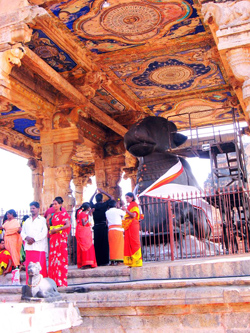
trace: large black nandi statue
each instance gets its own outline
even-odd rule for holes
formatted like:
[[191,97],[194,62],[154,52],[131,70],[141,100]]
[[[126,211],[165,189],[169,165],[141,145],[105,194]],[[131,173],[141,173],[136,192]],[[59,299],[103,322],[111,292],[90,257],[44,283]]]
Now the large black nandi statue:
[[[124,139],[125,147],[131,154],[139,159],[139,166],[137,176],[137,184],[134,192],[139,195],[169,170],[176,169],[176,175],[172,177],[171,185],[175,192],[180,188],[187,185],[199,190],[199,186],[195,178],[187,161],[183,158],[175,154],[169,152],[170,148],[175,148],[183,144],[187,139],[187,137],[177,132],[175,124],[163,118],[150,116],[133,125],[125,135]],[[185,201],[181,204],[173,201],[172,206],[175,211],[174,216],[174,224],[176,233],[181,230],[206,239],[210,235],[211,229],[207,219],[207,215],[200,209],[194,209],[194,206]],[[153,231],[157,234],[163,232],[167,234],[168,225],[167,210],[162,208],[161,199],[150,199],[159,204],[157,209],[152,205],[143,205],[144,220],[142,222],[142,230],[148,233]],[[143,195],[139,197],[143,201]]]

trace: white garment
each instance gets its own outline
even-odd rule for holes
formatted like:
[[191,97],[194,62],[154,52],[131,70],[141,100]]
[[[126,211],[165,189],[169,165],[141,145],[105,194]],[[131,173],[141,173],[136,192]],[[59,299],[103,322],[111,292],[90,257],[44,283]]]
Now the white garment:
[[122,210],[114,207],[109,209],[108,209],[105,214],[106,214],[106,218],[108,222],[108,226],[116,225],[120,225],[122,227],[112,228],[112,230],[114,230],[123,231],[122,224],[122,219],[125,215],[126,213]]
[[[21,235],[23,240],[25,241],[25,244],[24,249],[30,251],[38,251],[42,252],[43,251],[47,252],[48,250],[48,237],[47,239],[48,230],[45,218],[39,215],[38,216],[38,217],[33,220],[31,216],[23,223]],[[24,240],[27,236],[31,237],[35,239],[35,242],[31,245],[30,245]]]

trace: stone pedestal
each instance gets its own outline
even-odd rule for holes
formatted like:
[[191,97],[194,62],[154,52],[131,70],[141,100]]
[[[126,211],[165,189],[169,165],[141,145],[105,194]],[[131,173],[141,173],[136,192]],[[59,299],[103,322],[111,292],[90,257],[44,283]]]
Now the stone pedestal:
[[24,302],[20,303],[14,303],[0,304],[0,308],[3,320],[1,327],[3,332],[13,332],[17,333],[26,332],[34,332],[39,333],[56,332],[71,328],[75,326],[79,326],[82,322],[78,308],[74,307],[73,303],[61,301],[61,302],[37,304],[28,304]]

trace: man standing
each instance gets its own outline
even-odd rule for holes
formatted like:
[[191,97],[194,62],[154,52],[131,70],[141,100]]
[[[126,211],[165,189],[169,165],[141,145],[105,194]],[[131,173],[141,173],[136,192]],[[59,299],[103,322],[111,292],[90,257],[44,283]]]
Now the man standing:
[[26,260],[26,284],[28,280],[28,266],[30,262],[40,262],[42,268],[40,272],[43,276],[43,277],[47,277],[46,255],[47,249],[47,237],[48,231],[46,222],[45,218],[39,215],[39,210],[40,206],[38,202],[34,201],[30,203],[30,208],[31,216],[25,221],[23,225],[21,234],[22,238],[25,242]]

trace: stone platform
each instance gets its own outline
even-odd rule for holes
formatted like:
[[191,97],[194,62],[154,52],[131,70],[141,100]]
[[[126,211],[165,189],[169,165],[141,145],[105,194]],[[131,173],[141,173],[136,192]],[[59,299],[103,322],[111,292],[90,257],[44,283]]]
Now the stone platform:
[[[75,266],[70,266],[68,273],[68,286],[72,285],[84,283],[109,282],[115,282],[151,279],[177,279],[225,277],[229,277],[250,276],[250,254],[243,254],[241,255],[232,255],[203,258],[178,260],[174,261],[156,262],[144,262],[141,268],[131,268],[123,266],[105,266],[84,270],[79,269]],[[4,277],[0,275],[0,286],[11,285],[11,273]],[[22,271],[20,275],[21,277],[21,285],[25,285],[25,272]]]
[[[115,267],[99,267],[95,269],[81,270],[71,267],[69,271],[69,279],[70,285],[66,288],[58,288],[65,302],[72,304],[80,311],[82,319],[82,325],[62,331],[66,333],[95,332],[155,332],[210,332],[225,332],[229,333],[238,332],[250,332],[250,255],[245,255],[183,260],[174,262],[156,263],[144,263],[142,268],[129,268],[121,266]],[[20,302],[20,295],[21,287],[3,286],[0,289],[0,302]]]

